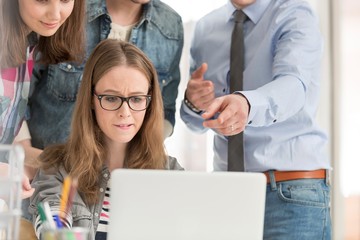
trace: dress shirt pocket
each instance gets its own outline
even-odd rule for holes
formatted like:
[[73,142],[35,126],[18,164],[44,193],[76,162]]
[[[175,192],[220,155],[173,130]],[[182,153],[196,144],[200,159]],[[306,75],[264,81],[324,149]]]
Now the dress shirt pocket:
[[60,101],[73,102],[75,101],[78,90],[82,77],[83,66],[76,66],[70,63],[61,63],[57,65],[50,65],[48,71],[48,78],[47,85],[51,93]]

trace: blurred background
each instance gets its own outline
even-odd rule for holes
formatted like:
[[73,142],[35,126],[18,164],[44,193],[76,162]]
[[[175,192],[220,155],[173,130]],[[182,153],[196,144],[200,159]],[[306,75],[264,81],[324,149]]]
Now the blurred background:
[[[360,170],[360,162],[357,151],[360,132],[360,83],[359,79],[360,65],[360,0],[324,0],[320,1],[308,0],[318,14],[320,26],[325,42],[325,48],[322,75],[322,94],[318,117],[319,123],[329,135],[329,155],[332,160],[333,171],[332,176],[332,184],[333,190],[332,195],[333,239],[360,240],[360,174],[356,172]],[[188,171],[212,171],[212,139],[213,135],[209,130],[206,134],[198,135],[188,130],[180,118],[179,111],[188,79],[189,73],[189,53],[190,43],[194,26],[197,20],[212,10],[225,4],[227,0],[213,0],[209,1],[201,0],[192,1],[188,0],[163,0],[180,14],[183,19],[185,34],[184,48],[181,63],[181,72],[182,76],[177,103],[176,123],[174,133],[165,143],[169,154],[177,158]]]

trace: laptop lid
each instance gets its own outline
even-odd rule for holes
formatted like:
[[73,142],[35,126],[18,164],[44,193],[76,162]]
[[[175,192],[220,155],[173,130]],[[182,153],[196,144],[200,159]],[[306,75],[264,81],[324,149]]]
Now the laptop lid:
[[108,240],[117,240],[121,239],[130,240],[214,240],[225,239],[229,240],[236,239],[262,239],[263,231],[266,185],[266,177],[261,173],[217,172],[210,173],[202,172],[155,170],[140,170],[118,169],[111,172],[110,193],[110,220],[108,232]]

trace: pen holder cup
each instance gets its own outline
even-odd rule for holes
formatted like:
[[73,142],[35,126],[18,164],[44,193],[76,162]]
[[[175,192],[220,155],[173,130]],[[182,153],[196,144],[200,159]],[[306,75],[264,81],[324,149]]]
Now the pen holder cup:
[[75,227],[70,229],[66,228],[58,229],[44,230],[41,234],[41,240],[87,240],[88,238],[89,233],[89,229],[80,227]]
[[23,148],[19,145],[6,145],[0,144],[0,240],[14,239],[18,239],[19,235],[19,230],[21,214],[21,205],[22,183],[24,161],[24,157],[25,157]]

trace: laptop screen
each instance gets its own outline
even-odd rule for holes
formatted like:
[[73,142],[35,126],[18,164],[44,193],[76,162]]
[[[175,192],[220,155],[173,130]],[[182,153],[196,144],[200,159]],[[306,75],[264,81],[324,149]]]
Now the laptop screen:
[[130,240],[150,239],[163,240],[183,240],[256,239],[262,239],[265,203],[266,180],[264,175],[260,173],[218,172],[211,173],[201,172],[154,170],[141,170],[117,169],[112,172],[110,186],[110,219],[108,233],[108,240],[115,240],[123,239]]

